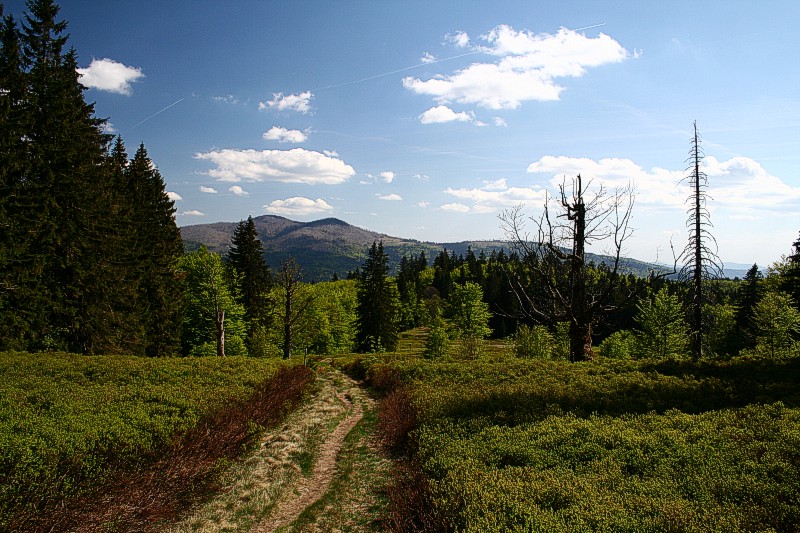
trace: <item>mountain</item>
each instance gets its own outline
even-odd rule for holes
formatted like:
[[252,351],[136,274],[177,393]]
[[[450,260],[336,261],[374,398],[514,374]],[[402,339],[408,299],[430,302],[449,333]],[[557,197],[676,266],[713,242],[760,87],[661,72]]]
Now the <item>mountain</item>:
[[[335,274],[341,277],[362,265],[373,242],[383,241],[384,249],[393,265],[397,265],[401,257],[410,253],[419,254],[423,251],[430,260],[444,248],[454,251],[457,255],[465,253],[470,244],[476,251],[485,250],[487,254],[496,249],[507,248],[507,244],[500,241],[487,241],[439,244],[399,238],[357,227],[335,218],[329,218],[303,223],[272,215],[266,215],[253,218],[260,239],[264,245],[266,261],[274,271],[290,255],[296,259],[303,268],[306,279],[310,281],[328,280]],[[186,250],[190,251],[205,245],[211,250],[223,254],[228,251],[230,240],[237,223],[231,221],[187,226],[180,228]]]
[[[465,254],[470,246],[477,255],[482,251],[488,256],[493,250],[509,250],[509,243],[504,241],[467,241],[452,243],[433,243],[399,238],[357,227],[335,218],[329,218],[303,223],[272,215],[265,215],[253,218],[260,239],[264,245],[266,261],[274,271],[290,255],[296,259],[303,269],[307,281],[329,280],[335,274],[340,277],[362,265],[373,242],[382,241],[392,266],[397,266],[403,255],[425,253],[430,263],[441,250],[446,249],[458,255]],[[223,254],[227,253],[231,238],[237,224],[231,221],[187,226],[180,228],[186,251],[192,251],[205,244],[210,250]],[[625,266],[636,273],[644,274],[653,267],[649,263],[628,259]],[[600,261],[601,257],[591,256],[589,260]]]

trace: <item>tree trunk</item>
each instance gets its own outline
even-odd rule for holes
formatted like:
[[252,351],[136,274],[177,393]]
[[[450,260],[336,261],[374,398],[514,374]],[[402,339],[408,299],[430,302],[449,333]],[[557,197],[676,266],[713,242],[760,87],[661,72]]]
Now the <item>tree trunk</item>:
[[225,327],[224,329],[225,311],[221,310],[217,312],[216,324],[217,330],[217,355],[220,357],[225,357]]
[[290,358],[292,346],[292,333],[291,329],[292,313],[292,301],[291,292],[287,287],[285,304],[284,327],[283,359],[288,359]]
[[571,315],[569,335],[570,339],[570,362],[576,362],[592,359],[591,323],[592,319],[586,295],[585,249],[586,234],[586,209],[583,199],[582,178],[578,174],[578,190],[577,201],[574,205],[574,211],[570,217],[574,222],[573,251],[571,262],[571,288],[570,305]]

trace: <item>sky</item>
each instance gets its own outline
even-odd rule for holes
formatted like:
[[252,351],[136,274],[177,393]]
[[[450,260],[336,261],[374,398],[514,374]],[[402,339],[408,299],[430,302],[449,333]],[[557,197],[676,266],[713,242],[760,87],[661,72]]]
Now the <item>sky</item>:
[[[108,118],[108,131],[121,134],[131,155],[142,141],[165,180],[181,226],[274,214],[303,222],[333,216],[354,225],[398,237],[437,242],[506,238],[498,215],[521,204],[531,230],[546,200],[579,173],[590,182],[590,194],[633,186],[635,202],[625,254],[641,260],[671,262],[670,245],[680,252],[688,241],[686,170],[694,121],[701,135],[712,233],[722,261],[767,266],[789,252],[800,231],[800,4],[795,1],[481,1],[193,1],[63,0],[60,8],[79,59],[81,80],[98,116]],[[6,14],[23,15],[23,1],[4,1]],[[601,241],[590,250],[601,253],[609,247]]]

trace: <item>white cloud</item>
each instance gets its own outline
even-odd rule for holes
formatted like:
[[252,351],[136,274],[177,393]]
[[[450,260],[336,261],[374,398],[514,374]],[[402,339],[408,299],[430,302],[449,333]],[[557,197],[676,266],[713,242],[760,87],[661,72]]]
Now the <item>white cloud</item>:
[[396,194],[392,193],[394,194],[383,195],[379,195],[378,198],[379,200],[388,201],[402,201],[402,197],[400,195]]
[[440,209],[447,211],[450,211],[463,213],[467,213],[470,211],[470,207],[466,205],[458,203],[451,203],[440,206]]
[[305,142],[307,139],[307,135],[305,132],[298,130],[289,130],[285,128],[277,126],[273,126],[269,130],[262,134],[262,138],[266,140],[276,140],[281,143],[296,143]]
[[[567,180],[580,173],[584,179],[593,179],[608,189],[624,187],[630,184],[635,185],[636,203],[639,208],[685,210],[688,193],[687,185],[679,183],[687,175],[685,170],[669,170],[661,168],[644,169],[629,159],[607,158],[596,161],[588,158],[577,158],[562,156],[545,156],[528,166],[528,172],[551,176],[550,185],[555,189],[566,175]],[[740,216],[745,208],[751,217],[756,213],[766,217],[771,213],[800,211],[800,187],[789,186],[779,178],[771,175],[755,160],[745,157],[735,157],[725,161],[720,161],[711,155],[703,160],[702,169],[708,177],[709,208],[720,211],[730,210],[729,216]]]
[[102,132],[106,134],[113,134],[118,132],[111,122],[106,121],[102,124],[101,129],[102,127]]
[[421,201],[416,204],[417,206],[422,208],[426,208],[430,206],[430,202],[425,201]]
[[423,56],[420,58],[420,62],[424,64],[427,64],[432,63],[437,61],[437,58],[433,55],[428,52],[424,52]]
[[136,67],[131,67],[107,58],[102,59],[93,59],[88,68],[76,68],[79,75],[79,82],[86,87],[109,92],[125,95],[130,95],[132,91],[131,83],[135,82],[144,77],[142,70]]
[[329,211],[334,208],[321,198],[314,200],[303,197],[293,197],[283,200],[274,200],[269,204],[263,206],[266,211],[273,214],[292,216],[298,216]]
[[213,100],[219,102],[234,105],[239,103],[239,99],[231,94],[221,96],[216,96],[212,97]]
[[[541,205],[545,202],[546,192],[544,188],[508,187],[504,179],[486,183],[482,188],[446,188],[444,192],[461,200],[467,200],[473,203],[468,207],[470,212],[486,213],[513,207],[522,204],[530,204]],[[466,205],[459,202],[459,206]]]
[[469,35],[465,32],[461,31],[458,31],[452,34],[447,34],[445,37],[445,41],[451,43],[460,48],[464,48],[468,46],[470,41]]
[[[557,78],[582,76],[588,68],[622,61],[631,55],[613,38],[601,33],[595,39],[562,27],[556,34],[534,34],[525,30],[517,31],[506,25],[500,25],[479,38],[487,44],[472,49],[497,57],[497,61],[486,63],[474,63],[449,75],[439,75],[427,80],[411,77],[403,78],[404,87],[419,94],[429,95],[441,103],[455,102],[465,104],[475,104],[492,109],[515,109],[527,100],[543,101],[558,100],[563,87],[553,81]],[[466,34],[459,33],[447,38],[459,46],[467,46],[469,40]]]
[[181,213],[180,214],[180,215],[187,216],[204,216],[206,215],[202,212],[197,210],[188,210]]
[[269,181],[288,183],[322,184],[333,185],[344,183],[355,174],[355,170],[340,159],[317,152],[298,148],[288,150],[265,150],[259,151],[250,149],[244,150],[226,149],[194,154],[196,159],[211,161],[217,167],[208,171],[209,175],[221,181],[235,182],[242,181],[260,182]]
[[249,196],[249,192],[245,191],[242,187],[238,185],[234,185],[227,190],[231,192],[235,195],[240,196]]
[[173,201],[178,201],[183,199],[181,195],[175,192],[169,191],[166,193],[169,199]]
[[507,190],[507,181],[504,177],[499,179],[490,181],[484,181],[484,190]]
[[273,99],[266,102],[259,102],[259,110],[266,110],[270,109],[280,111],[295,111],[307,115],[310,111],[310,102],[314,95],[309,91],[298,94],[291,94],[285,95],[281,92],[273,93]]
[[384,182],[388,184],[388,183],[392,183],[395,178],[395,173],[391,171],[385,171],[380,173],[380,175]]
[[218,191],[212,187],[204,186],[199,186],[199,190],[203,193],[214,194],[218,193]]
[[475,118],[474,113],[461,112],[457,113],[445,105],[441,105],[431,108],[419,115],[420,123],[425,124],[444,123],[456,121],[463,122],[475,122]]
[[500,127],[507,127],[507,123],[503,118],[499,117],[494,117],[493,119],[495,126]]
[[415,174],[414,177],[415,178],[422,181],[428,181],[430,178],[430,176],[426,174],[420,174]]
[[327,150],[323,150],[323,154],[329,157],[338,158],[339,156],[338,152],[334,150],[331,151]]

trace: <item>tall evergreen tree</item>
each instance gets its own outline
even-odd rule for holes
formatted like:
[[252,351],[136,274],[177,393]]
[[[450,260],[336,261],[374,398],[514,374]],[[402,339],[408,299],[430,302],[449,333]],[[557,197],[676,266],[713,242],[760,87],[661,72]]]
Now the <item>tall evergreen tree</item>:
[[168,197],[162,176],[149,157],[142,143],[125,171],[129,190],[133,200],[131,213],[136,239],[131,244],[136,252],[136,260],[139,270],[140,287],[139,295],[142,300],[145,354],[151,356],[176,354],[180,346],[182,315],[182,295],[178,281],[177,263],[183,253],[183,244],[175,220],[174,201]]
[[256,329],[267,325],[269,314],[269,293],[271,289],[272,281],[269,268],[264,258],[263,245],[259,238],[255,223],[251,216],[245,221],[240,221],[234,231],[227,257],[227,263],[235,273],[235,278],[238,289],[237,296],[245,311],[245,317],[248,324],[248,338],[251,338]]
[[358,286],[356,316],[356,346],[358,351],[365,352],[386,350],[390,351],[395,350],[398,342],[398,328],[399,296],[396,284],[389,277],[389,257],[384,251],[382,242],[378,243],[373,242],[365,262],[362,267]]

